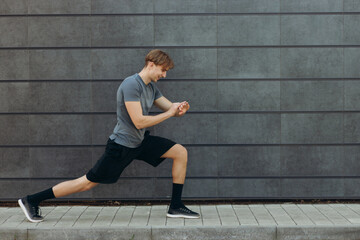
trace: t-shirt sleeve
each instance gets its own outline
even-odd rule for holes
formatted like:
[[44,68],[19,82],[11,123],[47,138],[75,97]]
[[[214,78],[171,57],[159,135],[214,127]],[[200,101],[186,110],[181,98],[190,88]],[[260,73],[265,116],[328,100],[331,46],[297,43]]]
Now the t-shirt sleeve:
[[139,84],[138,85],[137,81],[127,81],[122,83],[122,90],[124,98],[124,101],[140,101],[141,92]]
[[155,84],[152,86],[154,86],[155,94],[155,100],[163,96],[163,95],[160,90],[159,90]]

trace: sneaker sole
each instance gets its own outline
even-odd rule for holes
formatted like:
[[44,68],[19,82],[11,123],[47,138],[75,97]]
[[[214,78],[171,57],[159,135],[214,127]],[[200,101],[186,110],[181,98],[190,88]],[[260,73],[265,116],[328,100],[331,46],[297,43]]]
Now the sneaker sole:
[[167,216],[167,217],[174,218],[182,218],[193,219],[197,219],[201,217],[197,216],[193,216],[181,215],[173,215],[168,213]]
[[37,223],[44,221],[42,220],[35,220],[31,219],[26,209],[26,208],[22,202],[21,198],[20,200],[19,198],[18,203],[20,206],[26,217],[30,222]]

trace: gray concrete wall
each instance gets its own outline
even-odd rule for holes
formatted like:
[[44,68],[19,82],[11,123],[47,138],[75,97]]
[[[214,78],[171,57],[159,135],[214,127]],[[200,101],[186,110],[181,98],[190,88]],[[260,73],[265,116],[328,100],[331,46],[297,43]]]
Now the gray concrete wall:
[[[97,161],[116,122],[115,109],[116,90],[123,78],[140,70],[146,53],[151,49],[158,48],[168,51],[175,61],[176,67],[168,73],[168,77],[158,83],[160,90],[172,101],[189,100],[192,110],[182,119],[172,119],[152,128],[152,133],[172,139],[185,145],[189,151],[189,167],[183,196],[191,199],[208,198],[266,199],[331,198],[359,198],[360,168],[360,67],[360,2],[353,0],[155,0],[151,1],[137,0],[2,0],[0,7],[0,200],[9,200],[47,188],[61,181],[81,176]],[[117,184],[100,186],[91,191],[69,197],[78,199],[168,199],[171,193],[171,161],[167,162],[155,169],[136,160],[125,172]]]

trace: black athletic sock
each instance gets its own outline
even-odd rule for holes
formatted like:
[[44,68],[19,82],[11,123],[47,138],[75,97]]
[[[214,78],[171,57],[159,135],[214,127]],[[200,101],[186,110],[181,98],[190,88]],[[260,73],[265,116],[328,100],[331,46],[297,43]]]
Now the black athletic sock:
[[181,200],[183,185],[184,184],[179,184],[173,183],[172,196],[170,207],[173,209],[176,209],[184,206]]
[[41,202],[48,199],[52,199],[56,197],[55,196],[53,192],[52,188],[50,188],[46,190],[32,195],[28,195],[27,197],[29,202],[35,205],[39,205],[40,203]]

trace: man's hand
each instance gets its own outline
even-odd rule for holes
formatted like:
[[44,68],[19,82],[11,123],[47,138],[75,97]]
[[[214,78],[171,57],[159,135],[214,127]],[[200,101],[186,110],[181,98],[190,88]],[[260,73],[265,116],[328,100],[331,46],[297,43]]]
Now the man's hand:
[[171,106],[168,111],[171,115],[172,116],[177,116],[179,114],[180,110],[181,109],[179,109],[182,103],[175,102],[177,103],[172,103]]
[[189,103],[185,101],[179,104],[181,105],[178,107],[178,111],[179,110],[175,116],[179,117],[184,115],[188,110],[190,107]]

